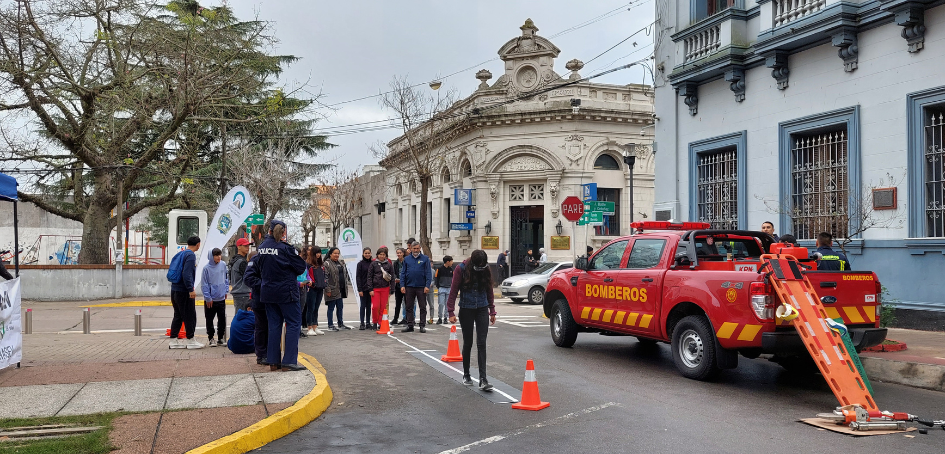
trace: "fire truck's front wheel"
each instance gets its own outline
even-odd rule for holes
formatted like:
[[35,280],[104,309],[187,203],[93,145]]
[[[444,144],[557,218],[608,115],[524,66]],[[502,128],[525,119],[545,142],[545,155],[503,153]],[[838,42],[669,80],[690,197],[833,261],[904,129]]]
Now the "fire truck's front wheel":
[[555,344],[560,347],[571,347],[575,343],[579,327],[575,322],[571,313],[568,303],[565,299],[560,299],[555,302],[552,310],[550,327],[552,338]]
[[709,323],[704,317],[696,315],[684,317],[673,329],[672,346],[673,358],[678,370],[685,377],[698,380],[707,380],[715,376],[719,370],[716,363],[715,338]]

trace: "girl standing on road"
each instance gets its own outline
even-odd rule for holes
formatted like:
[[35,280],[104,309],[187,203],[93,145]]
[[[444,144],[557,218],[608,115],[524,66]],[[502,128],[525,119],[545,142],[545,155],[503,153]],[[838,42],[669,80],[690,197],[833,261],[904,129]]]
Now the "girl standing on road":
[[325,334],[318,327],[317,316],[318,310],[321,304],[326,284],[326,278],[321,248],[312,246],[309,250],[308,261],[309,267],[307,271],[309,276],[310,286],[307,296],[303,322],[303,326],[308,326],[308,335],[320,335]]
[[486,360],[486,342],[489,326],[495,323],[496,315],[493,288],[493,279],[488,264],[487,254],[482,250],[474,250],[470,257],[455,269],[447,305],[451,323],[456,323],[457,318],[454,312],[457,293],[460,297],[459,306],[459,319],[463,336],[463,365],[464,371],[463,384],[469,386],[473,384],[469,371],[474,325],[478,352],[479,388],[484,391],[491,391],[494,387],[487,381]]
[[379,323],[383,314],[383,309],[387,307],[390,293],[394,283],[393,281],[394,271],[392,262],[388,260],[388,248],[382,247],[377,250],[376,259],[371,265],[368,271],[367,280],[370,289],[370,294],[372,305],[372,317],[374,321],[372,329],[376,331],[379,329]]
[[[325,263],[326,279],[325,296],[327,308],[327,315],[329,331],[338,331],[341,329],[352,329],[343,324],[343,299],[346,295],[347,291],[347,277],[344,264],[340,260],[340,250],[336,247],[332,247],[328,253],[329,260]],[[336,328],[333,321],[333,313],[337,307],[337,311],[338,327]]]
[[393,262],[394,278],[394,284],[393,289],[395,296],[395,303],[394,320],[392,325],[399,325],[401,317],[406,321],[405,315],[402,315],[402,304],[404,299],[404,295],[401,292],[400,272],[406,252],[405,248],[397,248],[396,253],[397,259]]

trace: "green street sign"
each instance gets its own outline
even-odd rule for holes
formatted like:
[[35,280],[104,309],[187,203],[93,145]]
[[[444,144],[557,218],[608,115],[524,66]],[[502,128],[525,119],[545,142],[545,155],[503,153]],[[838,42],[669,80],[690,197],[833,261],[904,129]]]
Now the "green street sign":
[[585,211],[584,215],[577,221],[577,225],[599,224],[603,224],[603,219],[604,213],[597,211]]
[[264,225],[264,214],[253,214],[246,218],[244,224],[249,226],[258,225]]
[[600,212],[605,215],[615,215],[615,202],[601,201],[585,201],[585,212]]

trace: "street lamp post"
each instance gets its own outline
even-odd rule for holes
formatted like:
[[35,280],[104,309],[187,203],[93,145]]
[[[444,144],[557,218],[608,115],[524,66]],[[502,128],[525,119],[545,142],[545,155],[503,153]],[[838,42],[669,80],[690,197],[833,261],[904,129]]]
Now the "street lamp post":
[[628,194],[630,215],[629,219],[631,224],[633,223],[634,215],[634,167],[636,159],[636,153],[635,153],[637,144],[633,143],[625,144],[625,153],[623,159],[629,170],[629,196]]

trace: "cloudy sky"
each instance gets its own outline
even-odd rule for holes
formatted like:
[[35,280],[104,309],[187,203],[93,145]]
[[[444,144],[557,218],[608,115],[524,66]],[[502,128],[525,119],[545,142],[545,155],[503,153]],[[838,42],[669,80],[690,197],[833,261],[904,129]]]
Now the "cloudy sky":
[[[479,85],[473,74],[480,69],[489,69],[496,78],[504,71],[496,52],[507,41],[521,34],[519,27],[530,17],[539,29],[539,35],[550,39],[562,51],[554,65],[558,74],[566,74],[564,63],[574,58],[590,63],[580,73],[587,76],[646,57],[652,52],[652,30],[643,30],[654,21],[654,0],[598,0],[593,2],[500,0],[433,1],[429,0],[357,0],[345,1],[227,0],[240,19],[258,18],[272,23],[275,35],[280,40],[277,52],[302,57],[284,75],[281,83],[291,89],[304,84],[309,92],[322,94],[321,103],[332,106],[318,111],[327,117],[318,124],[338,147],[326,158],[350,169],[376,162],[367,147],[379,141],[387,142],[398,135],[396,129],[362,132],[357,124],[389,118],[376,97],[350,102],[386,91],[393,76],[406,76],[410,82],[421,83],[440,78],[444,85],[440,90],[455,88],[465,97]],[[644,71],[631,67],[594,80],[600,82],[622,84],[643,82]]]

